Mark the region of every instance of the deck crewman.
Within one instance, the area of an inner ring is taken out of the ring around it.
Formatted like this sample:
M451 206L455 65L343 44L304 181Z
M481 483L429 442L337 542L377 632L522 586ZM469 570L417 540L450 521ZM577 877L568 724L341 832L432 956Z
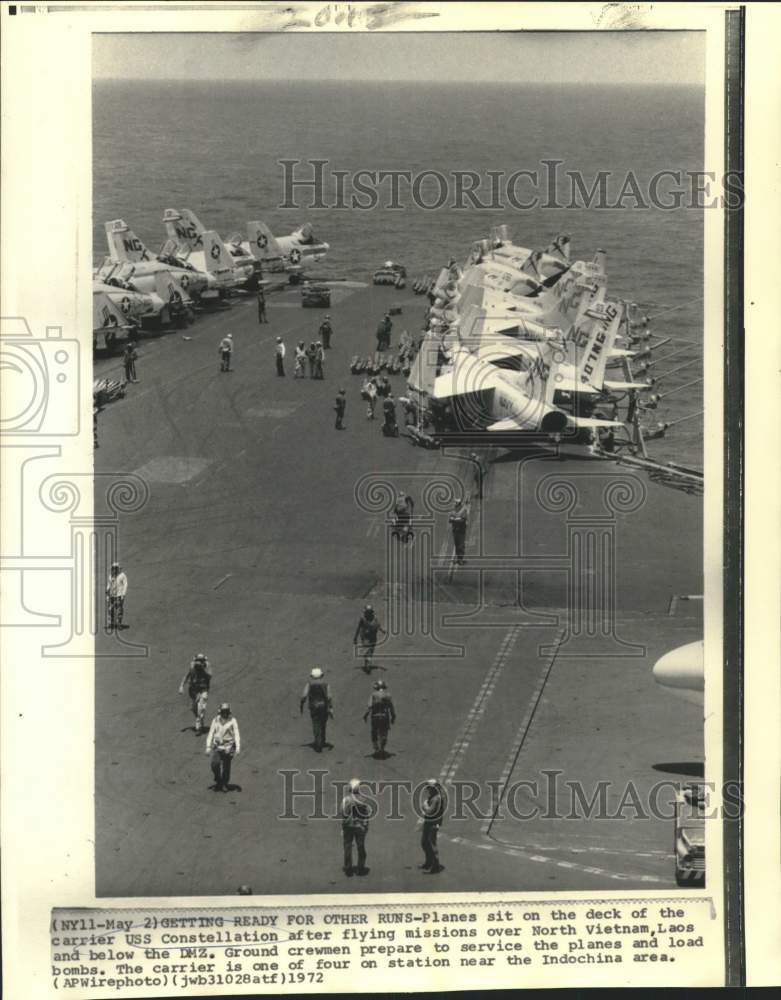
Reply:
M336 414L335 425L335 429L340 430L344 430L343 420L345 415L346 407L346 395L344 389L340 389L336 395L334 409Z
M376 616L372 606L367 604L359 621L354 636L353 643L357 648L359 637L361 641L361 654L364 659L363 669L367 673L371 673L372 659L376 645L379 631L387 635L386 630L381 626Z
M127 382L137 383L139 381L136 376L136 369L135 365L138 355L133 341L128 341L123 354L123 365Z
M330 320L330 314L326 314L323 321L319 327L318 334L325 350L331 349L331 337L333 332Z
M465 565L465 546L468 523L469 504L467 499L455 499L453 510L448 517L453 539L455 552L455 560L458 565Z
M193 659L179 686L179 693L183 695L186 684L191 707L195 720L195 734L199 736L204 727L204 721L209 689L212 678L212 673L207 657L202 653L198 653Z
M365 723L370 717L371 721L371 739L375 754L384 754L390 729L396 720L396 713L392 698L384 681L379 680L374 683L374 689L368 701L367 708L363 717Z
M276 340L275 356L276 362L276 372L277 376L285 377L284 362L286 351L286 347L281 337L277 337Z
M348 878L354 874L362 876L368 874L369 870L366 866L366 848L365 844L371 812L371 807L360 792L360 780L353 778L349 784L349 790L342 800L340 811L343 839L343 871ZM353 866L353 844L355 844L357 855L357 865Z
M444 866L440 862L437 843L438 833L444 819L445 801L444 790L438 781L432 778L427 781L423 791L421 806L423 825L421 840L421 846L424 852L424 862L420 865L421 869L431 874L437 874L444 870Z
M259 286L257 290L258 324L263 324L267 323L265 293L263 287Z
M111 566L106 592L108 607L109 628L125 629L123 621L126 597L128 589L128 580L119 563L114 561Z
M230 788L231 767L234 756L240 754L240 735L237 721L232 714L230 704L224 702L220 707L219 714L214 717L209 730L205 752L211 756L211 767L215 782L214 790L228 792Z
M228 333L221 341L218 350L221 361L220 372L229 372L231 369L231 363L233 348L233 339L232 334Z
M313 730L313 747L316 752L320 753L326 745L326 730L328 718L333 719L333 704L328 684L323 678L323 671L319 668L313 668L310 673L310 678L303 691L300 701L300 714L303 714L304 705L308 704Z
M305 366L307 356L305 346L303 341L300 341L295 349L294 378L305 378Z

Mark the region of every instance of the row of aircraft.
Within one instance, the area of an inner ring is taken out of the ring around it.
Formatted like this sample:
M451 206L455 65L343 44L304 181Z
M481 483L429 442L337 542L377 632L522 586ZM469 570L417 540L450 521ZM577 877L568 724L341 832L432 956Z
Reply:
M186 323L192 320L196 307L223 299L237 289L257 287L264 273L287 274L291 282L299 280L304 270L321 259L329 251L329 245L315 237L311 225L306 223L287 236L275 237L266 224L257 220L247 223L246 236L238 232L225 242L215 230L208 230L190 209L166 209L163 218L167 239L157 254L149 250L122 218L104 223L109 253L93 275L93 343L96 348L102 339L107 349L112 349L119 338L128 335L145 323Z
M409 379L409 389L422 403L457 403L460 419L474 420L474 428L490 432L519 431L554 434L623 426L621 422L598 412L599 403L612 402L620 392L649 390L651 384L612 377L609 368L635 355L625 329L625 303L607 298L606 253L598 249L592 261L570 261L570 237L560 236L543 250L526 249L511 242L505 226L496 228L489 239L475 243L464 266L452 263L441 271L430 294L429 327Z
M459 420L473 421L470 430L554 433L624 426L619 421L598 415L600 403L630 391L641 393L651 389L650 383L612 378L609 368L634 355L633 340L625 326L625 303L607 298L606 253L598 249L592 261L570 261L570 237L561 235L542 251L519 247L509 239L506 227L498 227L488 239L473 244L467 263L443 268L430 294L429 326L409 378L409 389L423 407L440 402L459 403ZM652 672L657 683L669 692L702 706L704 685L704 655L702 639L670 651L657 661Z

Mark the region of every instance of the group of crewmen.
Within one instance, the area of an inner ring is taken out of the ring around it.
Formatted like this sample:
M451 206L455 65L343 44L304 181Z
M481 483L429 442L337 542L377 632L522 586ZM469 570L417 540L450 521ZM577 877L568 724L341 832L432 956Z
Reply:
M345 876L366 874L366 841L371 813L369 804L360 792L360 779L353 779L339 809L343 836ZM223 702L209 725L205 752L209 755L215 791L227 792L233 788L230 783L232 762L241 749L239 725L228 702ZM425 855L421 870L436 874L442 871L437 844L437 835L444 818L445 796L441 784L433 777L423 786L421 846ZM307 705L312 725L314 750L318 753L331 746L326 739L327 724L334 716L333 699L322 669L316 666L311 672L300 699L300 713ZM396 722L396 709L386 681L374 681L363 718L370 726L371 740L375 758L384 759L391 728ZM205 653L198 653L193 658L179 686L179 693L188 692L196 736L202 734L206 727L207 702L212 679L211 666ZM302 341L296 349L294 377L305 377L305 363L309 362L310 378L323 378L323 352L330 348L333 330L327 314L318 331L320 339L305 349ZM366 605L356 628L353 643L363 660L363 670L370 675L379 634L386 634L371 605ZM128 587L127 578L118 563L114 563L106 590L111 628L124 628L124 606ZM456 562L463 565L470 497L455 501L449 520L454 542ZM412 539L413 500L400 492L394 508L394 535L403 542ZM220 372L230 372L234 337L229 333L219 342ZM377 329L377 350L389 349L392 323L387 312ZM335 401L336 429L342 429L346 406L345 391L340 389ZM277 336L275 354L277 376L284 376L285 346L281 338ZM129 345L126 370L128 380L136 381L134 345ZM265 297L261 288L258 293L258 322L266 324ZM395 424L395 402L390 392L383 403L391 412ZM373 416L373 399L366 416ZM353 864L353 847L358 854Z

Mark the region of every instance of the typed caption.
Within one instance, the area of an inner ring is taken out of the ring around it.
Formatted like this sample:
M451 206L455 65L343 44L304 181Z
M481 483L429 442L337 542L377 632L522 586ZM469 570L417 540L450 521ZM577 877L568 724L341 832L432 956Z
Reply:
M72 997L104 997L115 991L130 996L213 995L264 992L335 992L457 988L464 989L561 985L583 975L586 967L606 985L674 982L707 985L707 955L720 945L720 928L710 897L652 899L468 902L276 907L149 909L55 909L51 921L51 975L54 988Z

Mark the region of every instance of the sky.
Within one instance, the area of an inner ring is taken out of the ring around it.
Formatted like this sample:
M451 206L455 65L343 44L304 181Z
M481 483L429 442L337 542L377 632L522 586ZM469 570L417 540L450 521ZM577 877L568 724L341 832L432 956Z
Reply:
M94 35L92 72L95 78L271 81L306 80L442 81L568 83L601 84L704 84L705 32L675 31L392 33L343 32L247 33L143 33Z

